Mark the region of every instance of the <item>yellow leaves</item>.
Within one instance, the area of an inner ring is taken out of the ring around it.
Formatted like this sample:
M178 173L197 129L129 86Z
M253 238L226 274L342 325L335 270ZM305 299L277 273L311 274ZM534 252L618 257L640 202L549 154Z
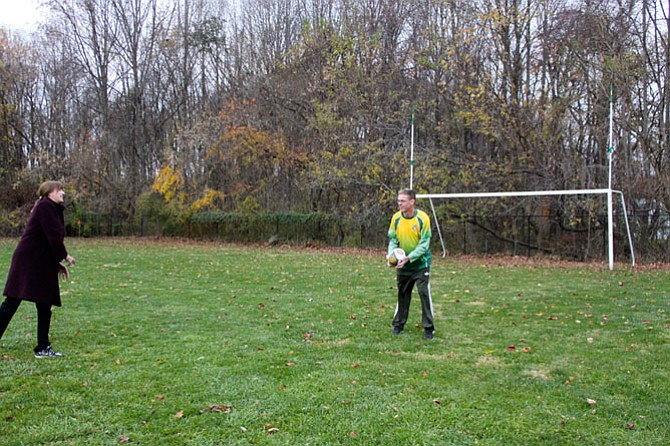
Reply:
M202 210L208 210L217 209L219 204L222 203L225 198L226 194L220 191L207 188L204 193L202 197L194 202L191 206L191 210L195 212Z
M152 186L152 190L162 195L166 202L170 202L177 197L181 189L183 181L179 172L171 167L170 166L166 166L161 169L159 174L156 178Z

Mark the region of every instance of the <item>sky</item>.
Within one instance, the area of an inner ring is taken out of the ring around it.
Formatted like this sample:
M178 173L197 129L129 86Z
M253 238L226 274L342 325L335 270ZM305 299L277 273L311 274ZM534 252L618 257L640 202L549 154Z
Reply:
M40 0L0 0L0 25L13 30L29 30L35 28L37 23L42 19L43 14L39 5Z

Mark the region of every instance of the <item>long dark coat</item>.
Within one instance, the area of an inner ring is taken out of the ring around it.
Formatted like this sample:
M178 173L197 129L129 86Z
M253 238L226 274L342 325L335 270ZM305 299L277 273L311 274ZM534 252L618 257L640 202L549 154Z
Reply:
M59 262L67 257L67 253L64 243L65 228L64 223L64 207L45 197L40 199L33 208L27 226L13 255L3 295L34 302L43 305L61 306L60 292L58 280Z

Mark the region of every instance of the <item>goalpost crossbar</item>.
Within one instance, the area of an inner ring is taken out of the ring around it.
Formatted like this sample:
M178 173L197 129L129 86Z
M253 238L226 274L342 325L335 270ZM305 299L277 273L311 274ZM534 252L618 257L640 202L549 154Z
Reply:
M566 195L602 194L608 193L609 189L583 189L579 190L558 190L536 191L489 192L473 193L456 193L434 194L416 194L417 198L484 198L507 197L532 196Z

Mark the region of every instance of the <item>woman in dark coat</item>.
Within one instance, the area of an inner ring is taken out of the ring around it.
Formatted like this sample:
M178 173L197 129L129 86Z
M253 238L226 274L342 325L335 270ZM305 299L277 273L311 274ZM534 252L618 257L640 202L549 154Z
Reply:
M0 339L19 306L22 300L35 302L37 310L37 345L34 350L36 358L64 356L51 348L49 337L52 306L61 306L58 278L59 273L67 278L68 274L67 268L59 262L64 259L70 265L75 263L75 259L67 253L64 243L65 228L64 223L64 191L61 183L57 181L47 181L40 186L38 193L40 197L32 209L27 226L13 255L12 260L3 294L6 298L0 306Z

